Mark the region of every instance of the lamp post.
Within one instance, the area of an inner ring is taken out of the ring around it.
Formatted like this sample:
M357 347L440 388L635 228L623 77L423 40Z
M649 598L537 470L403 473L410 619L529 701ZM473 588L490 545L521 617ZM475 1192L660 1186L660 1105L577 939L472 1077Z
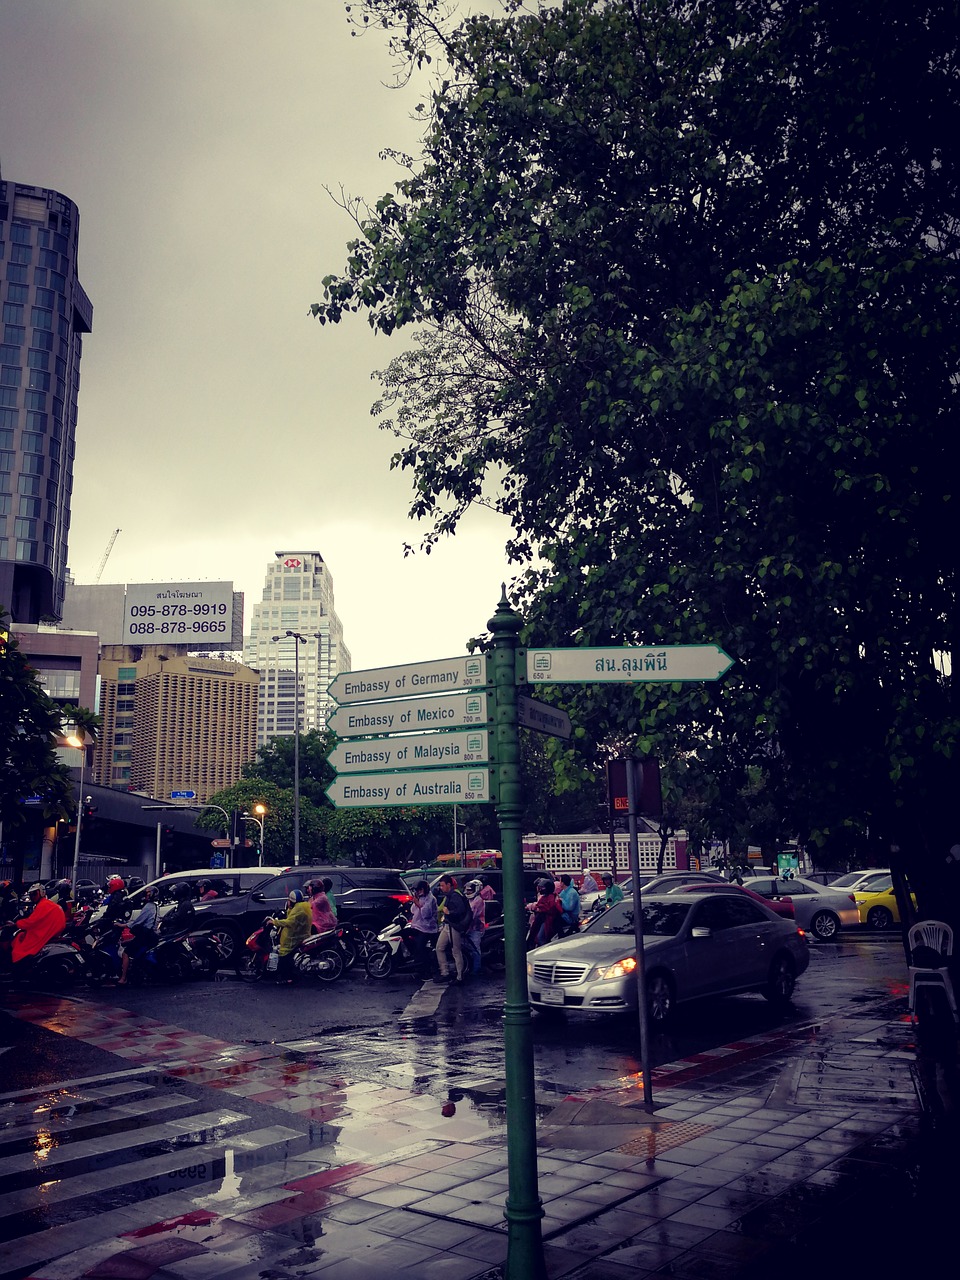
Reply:
M71 884L75 888L77 882L80 853L82 819L84 802L83 793L83 785L87 751L87 747L93 744L93 739L83 730L77 729L74 733L67 735L61 740L63 744L77 749L81 751L77 817L75 832L75 841L74 854L71 878Z
M258 803L253 807L255 811L251 814L244 812L242 815L244 821L253 821L258 825L260 833L258 865L263 866L265 837L264 832L265 817L267 812L266 808L262 803Z
M300 865L300 781L299 758L300 716L299 654L299 643L307 644L307 637L296 631L287 629L284 636L295 639L294 657L295 661L295 707L294 760L294 865ZM278 635L271 637L274 643L279 642L282 637Z

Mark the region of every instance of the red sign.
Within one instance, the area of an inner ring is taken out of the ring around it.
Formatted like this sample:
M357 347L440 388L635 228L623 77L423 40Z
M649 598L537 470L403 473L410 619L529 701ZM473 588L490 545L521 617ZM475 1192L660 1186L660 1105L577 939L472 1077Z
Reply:
M302 563L300 559L294 558L289 558L284 561L284 567L300 567Z

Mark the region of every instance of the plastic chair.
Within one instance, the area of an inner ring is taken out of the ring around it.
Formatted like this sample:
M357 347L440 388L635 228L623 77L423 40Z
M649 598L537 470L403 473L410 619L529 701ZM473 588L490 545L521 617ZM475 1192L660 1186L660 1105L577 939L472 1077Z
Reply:
M960 1021L956 999L951 978L946 962L953 953L953 930L945 921L927 920L913 924L908 933L908 948L912 963L908 968L910 982L909 991L909 1009L912 1014L916 1007L916 995L918 987L938 987L943 990L953 1014L954 1021Z

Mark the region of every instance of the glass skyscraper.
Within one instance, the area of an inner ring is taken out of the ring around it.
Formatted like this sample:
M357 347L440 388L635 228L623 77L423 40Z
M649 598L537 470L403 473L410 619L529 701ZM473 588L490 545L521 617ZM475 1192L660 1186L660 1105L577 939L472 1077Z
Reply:
M268 565L262 601L254 604L249 634L244 640L244 663L260 672L257 736L258 747L277 737L294 736L298 706L301 733L323 728L332 705L325 693L338 672L351 670L351 658L343 639L343 627L335 611L332 578L319 552L277 551L274 562ZM303 643L286 635L288 630L300 633Z
M2 309L0 340L0 605L22 624L60 616L65 585L82 342L82 335L92 330L93 308L77 278L79 211L74 203L56 191L0 180L0 305Z

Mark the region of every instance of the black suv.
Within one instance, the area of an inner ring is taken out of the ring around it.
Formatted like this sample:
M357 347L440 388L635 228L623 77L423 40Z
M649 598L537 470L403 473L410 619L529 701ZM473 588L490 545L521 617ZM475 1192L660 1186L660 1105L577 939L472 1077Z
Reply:
M327 878L331 879L339 920L375 934L392 921L401 907L411 902L413 898L397 869L302 865L272 876L257 887L233 896L196 904L196 924L218 935L227 957L231 957L249 935L260 927L265 917L282 915L287 898L292 890L302 890L308 881Z

